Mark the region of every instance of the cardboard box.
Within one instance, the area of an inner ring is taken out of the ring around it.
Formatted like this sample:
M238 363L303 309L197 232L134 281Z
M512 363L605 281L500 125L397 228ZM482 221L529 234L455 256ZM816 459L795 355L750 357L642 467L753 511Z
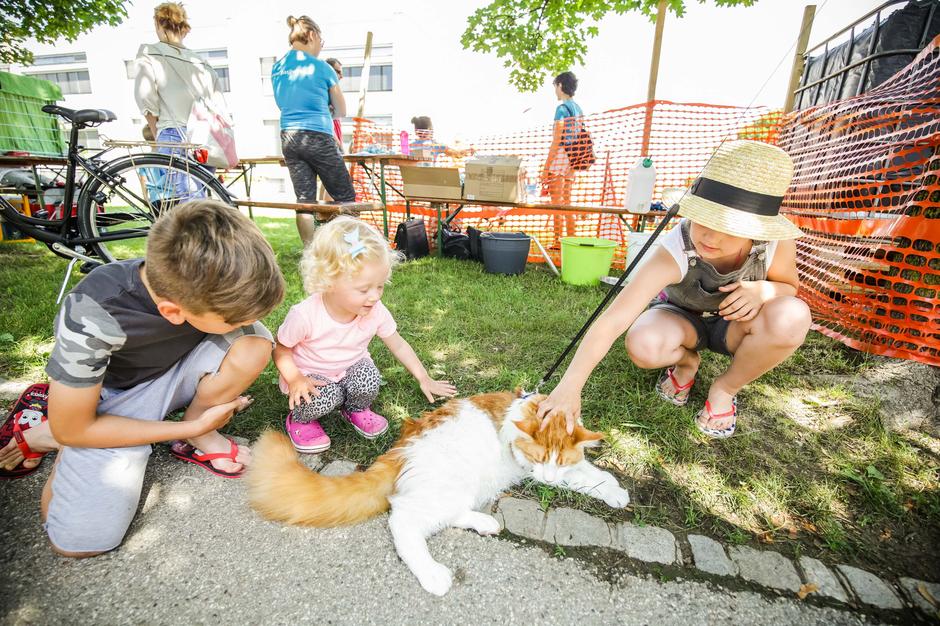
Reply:
M525 180L526 176L521 157L511 156L479 156L465 163L465 184L464 197L469 200L484 200L520 203L525 201Z
M406 197L430 197L448 199L460 199L462 190L458 168L447 168L412 166L401 166L400 168L403 184L403 192Z

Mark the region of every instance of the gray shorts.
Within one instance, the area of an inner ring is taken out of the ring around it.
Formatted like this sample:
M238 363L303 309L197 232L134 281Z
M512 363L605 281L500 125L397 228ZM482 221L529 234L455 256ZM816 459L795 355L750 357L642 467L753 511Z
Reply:
M68 552L101 552L113 549L120 544L136 512L141 492L145 469L153 447L149 445L118 448L85 448L63 447L58 454L52 486L52 493L45 528L52 544L60 550ZM136 419L155 421L162 420L169 413L187 406L195 395L197 386L203 376L217 374L225 355L236 340L244 336L260 336L273 341L271 334L260 322L223 335L210 335L173 367L159 377L125 390L103 388L97 409L98 413L119 415Z
M673 303L656 300L648 307L653 309L669 311L689 321L695 329L697 334L697 342L693 349L697 352L705 348L717 353L731 356L726 343L727 332L730 322L719 315L713 315L703 314L683 308Z

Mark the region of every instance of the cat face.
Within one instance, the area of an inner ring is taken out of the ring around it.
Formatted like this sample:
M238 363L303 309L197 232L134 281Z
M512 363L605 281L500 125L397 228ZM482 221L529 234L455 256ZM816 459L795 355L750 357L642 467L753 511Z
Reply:
M568 470L584 459L584 447L598 445L603 436L601 433L590 431L578 424L571 434L567 433L564 415L554 415L545 428L540 430L541 421L536 417L537 406L541 398L537 397L523 405L521 411L522 418L513 423L520 432L513 443L514 453L519 461L531 464L533 477L537 480L549 484L562 482Z

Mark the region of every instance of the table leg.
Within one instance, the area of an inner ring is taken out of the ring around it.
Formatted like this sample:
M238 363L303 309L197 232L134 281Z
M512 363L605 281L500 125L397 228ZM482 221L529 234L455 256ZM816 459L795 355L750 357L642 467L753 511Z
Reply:
M246 190L246 196L249 201L252 200L251 191L251 187L252 183L251 178L253 174L254 164L246 166L242 165L244 183ZM248 206L249 216L253 221L253 209L252 205Z
M442 214L441 212L443 204L441 203L436 203L437 227L437 240L438 256L443 257L443 231Z
M44 209L45 207L44 198L40 176L39 177L37 166L33 165L31 168L36 188L36 196L39 208ZM71 212L71 207L63 207L63 211ZM70 213L63 213L63 215L67 215ZM27 215L29 214L27 210Z
M389 235L388 212L386 201L385 170L385 166L384 162L380 161L380 198L383 210L383 222L384 234L387 240Z

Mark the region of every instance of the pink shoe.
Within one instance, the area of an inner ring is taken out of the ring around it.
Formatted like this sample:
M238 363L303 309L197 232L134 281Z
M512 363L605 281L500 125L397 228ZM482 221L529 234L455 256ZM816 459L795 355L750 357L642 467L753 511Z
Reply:
M330 447L331 443L330 439L317 420L306 423L293 422L293 411L288 413L285 423L285 429L292 443L296 450L302 453L320 453L326 450Z
M353 412L342 410L340 412L361 435L368 439L374 439L385 433L388 428L388 422L384 417L372 411L371 408L368 407L360 411Z

